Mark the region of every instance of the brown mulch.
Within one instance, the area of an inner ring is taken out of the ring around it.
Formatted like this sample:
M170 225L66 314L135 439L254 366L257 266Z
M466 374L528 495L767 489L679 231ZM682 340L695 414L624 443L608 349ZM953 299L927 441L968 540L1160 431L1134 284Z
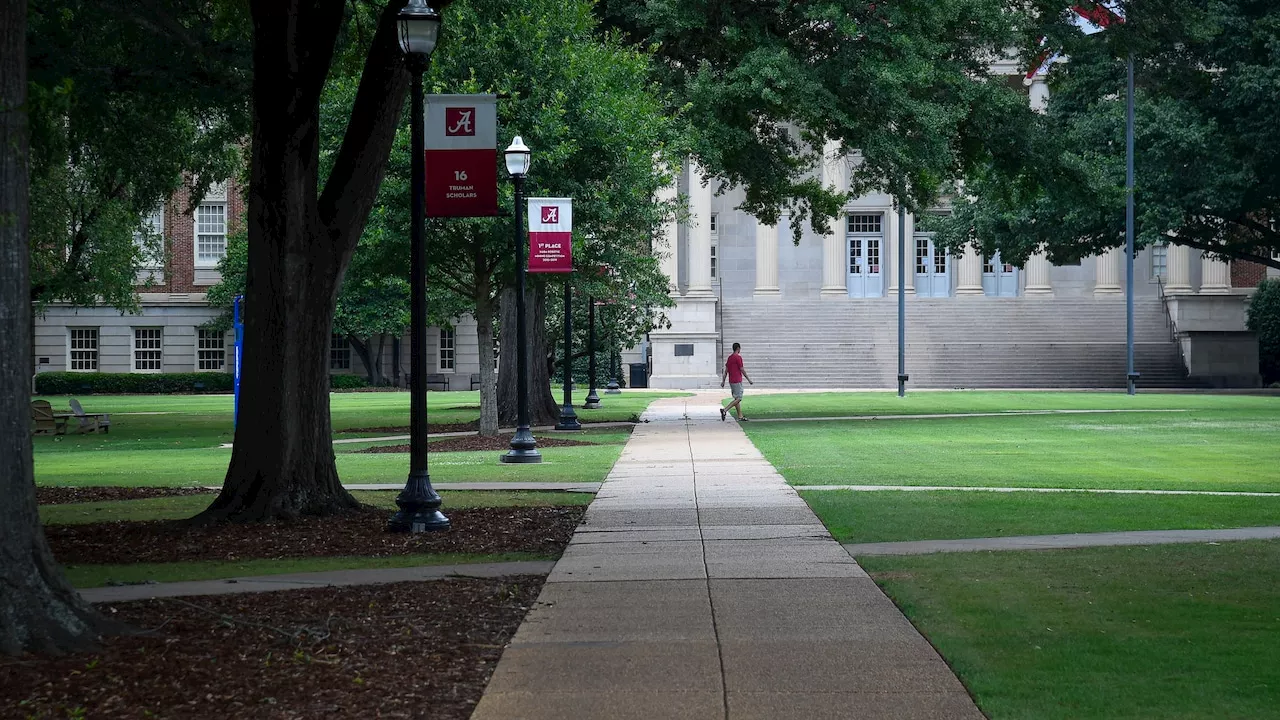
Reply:
M99 607L112 618L154 633L105 639L100 651L53 658L0 659L0 716L19 718L232 718L236 719L387 718L467 719L478 702L503 650L539 593L543 577L525 576L500 579L457 579L375 586L314 589L124 603Z
M465 423L429 423L428 432L432 434L471 431L479 431L479 419ZM334 432L339 433L375 433L389 435L396 435L407 434L411 431L409 426L374 426L376 427L344 428Z
M485 553L528 552L559 555L586 511L584 506L562 507L515 507L444 510L452 523L451 531L435 533L388 533L385 525L392 512L368 508L337 516L303 518L292 522L194 526L178 521L111 522L45 527L45 533L55 556L62 564L104 564L358 555L375 557L424 553Z
M430 452L508 450L513 434L492 437L470 436L439 439L430 441L429 448ZM538 448L590 445L594 443L570 439L548 437L544 435L536 438ZM355 452L362 453L405 453L410 451L410 445L405 444L371 447Z
M48 505L108 501L132 500L165 497L211 494L218 493L215 489L185 487L37 487L37 502L41 505Z

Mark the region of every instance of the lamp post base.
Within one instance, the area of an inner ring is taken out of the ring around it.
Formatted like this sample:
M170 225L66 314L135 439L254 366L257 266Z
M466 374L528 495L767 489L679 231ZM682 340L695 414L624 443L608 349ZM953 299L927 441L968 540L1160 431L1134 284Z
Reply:
M571 404L562 405L560 417L558 423L554 426L556 430L569 431L574 431L581 430L582 427Z
M536 442L529 427L525 425L519 427L511 442L511 449L499 459L504 463L540 463L542 459L541 455L536 449Z
M583 409L598 409L601 407L600 398L593 387L585 400Z
M620 385L615 381L611 380L606 386L605 394L621 394Z
M391 532L422 532L445 531L451 529L451 524L447 517L440 512L441 499L431 486L427 472L415 473L411 472L405 488L397 497L396 502L400 509L388 522L387 530Z

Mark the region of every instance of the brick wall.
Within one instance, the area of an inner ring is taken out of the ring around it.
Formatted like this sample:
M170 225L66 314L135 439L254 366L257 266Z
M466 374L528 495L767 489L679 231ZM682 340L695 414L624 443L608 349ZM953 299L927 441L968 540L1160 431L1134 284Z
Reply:
M1233 288L1252 288L1257 287L1261 280L1266 277L1267 267L1261 264L1234 259L1231 263L1231 283Z
M189 206L191 196L190 187L184 187L171 197L165 207L164 230L169 256L163 283L153 284L150 288L139 287L140 292L199 293L205 292L209 286L195 284L195 224L194 211ZM233 179L227 182L227 231L228 235L244 227L245 211L242 189Z

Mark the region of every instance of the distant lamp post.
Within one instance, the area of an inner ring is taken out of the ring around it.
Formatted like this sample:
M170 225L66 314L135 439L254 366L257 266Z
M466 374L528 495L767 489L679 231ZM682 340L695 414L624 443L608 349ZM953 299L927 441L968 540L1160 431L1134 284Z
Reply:
M563 380L563 402L559 419L554 429L565 431L576 431L582 429L573 406L572 396L573 378L572 307L572 295L570 275L566 274L565 279L563 303L564 307L564 357Z
M523 182L531 163L531 151L523 142L521 136L516 136L505 152L506 167L514 183L514 237L516 268L517 385L518 393L518 428L510 443L510 450L500 458L503 463L540 463L542 458L536 447L536 442L529 425L529 398L528 351L525 300L525 250L526 242L523 225Z
M583 409L600 409L600 400L596 387L597 377L596 354L596 337L595 308L597 303L594 298L588 296L588 323L589 327L588 338L588 374L589 390Z
M397 17L400 45L413 78L412 98L411 263L411 373L410 470L406 485L396 499L399 510L389 521L387 530L395 532L418 532L448 530L451 522L439 511L442 501L431 485L428 469L428 424L426 398L427 356L425 342L427 327L426 286L426 260L424 236L425 196L425 162L423 76L436 43L441 17L422 0L411 0Z
M610 341L608 345L609 373L610 378L606 386L606 394L621 394L620 386L618 379L620 360L620 355L616 354L618 338L617 329L618 318L615 311L613 321L609 328Z

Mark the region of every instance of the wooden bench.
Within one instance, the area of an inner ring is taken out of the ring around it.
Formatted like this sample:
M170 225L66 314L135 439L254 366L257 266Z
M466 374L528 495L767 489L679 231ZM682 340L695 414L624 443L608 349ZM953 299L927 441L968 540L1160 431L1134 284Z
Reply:
M31 412L33 424L33 434L48 434L61 435L66 433L67 415L53 413L50 403L46 400L31 401Z
M441 391L449 391L449 376L442 374L428 374L426 377L426 385L428 390L435 389Z

